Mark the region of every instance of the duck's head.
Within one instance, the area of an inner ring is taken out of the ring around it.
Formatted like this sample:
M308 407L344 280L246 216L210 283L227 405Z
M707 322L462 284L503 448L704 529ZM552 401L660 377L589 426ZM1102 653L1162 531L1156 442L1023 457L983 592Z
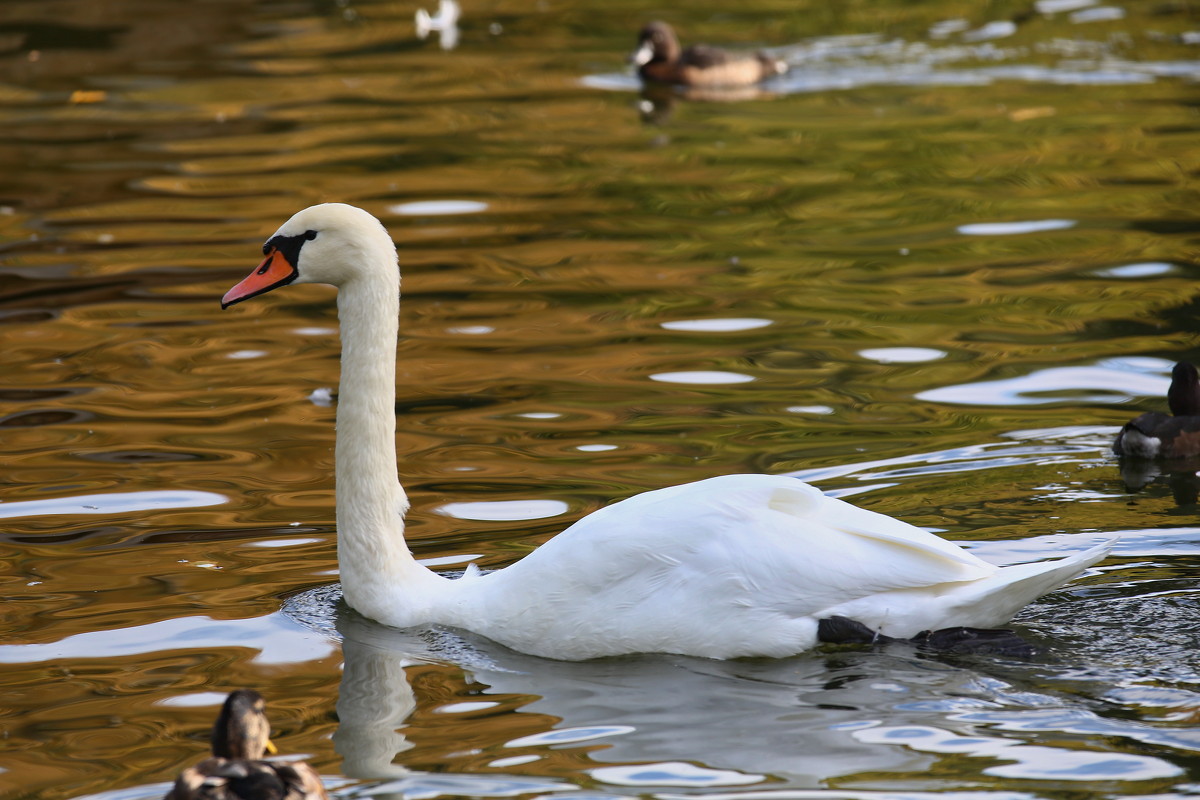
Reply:
M1188 362L1182 361L1173 366L1172 379L1168 392L1168 404L1173 416L1200 416L1200 377L1195 366Z
M360 208L340 203L326 203L309 207L297 213L281 226L263 245L264 260L251 274L228 291L222 299L222 308L292 283L323 283L342 286L383 263L388 263L395 269L396 257L395 247L387 231L375 217Z
M630 57L630 61L638 67L643 66L653 61L663 61L672 62L678 59L680 55L680 46L673 30L669 24L659 21L655 21L647 24L640 30L637 48Z
M266 751L276 752L269 738L270 726L265 714L265 701L258 692L247 688L233 691L226 699L212 731L211 743L214 756L231 759L260 760Z

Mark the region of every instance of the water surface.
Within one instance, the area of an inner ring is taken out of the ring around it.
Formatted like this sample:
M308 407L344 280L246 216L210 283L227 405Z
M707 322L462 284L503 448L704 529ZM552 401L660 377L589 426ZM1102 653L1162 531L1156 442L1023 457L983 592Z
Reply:
M1197 20L1188 4L1127 2L750 4L669 8L572 0L466 5L454 49L415 37L413 2L8 2L0 35L4 189L0 197L0 440L5 454L0 533L6 590L0 795L17 798L150 798L206 748L207 730L225 691L251 685L267 695L280 750L308 758L343 796L639 796L743 800L1184 796L1196 794L1200 701L1196 472L1122 468L1108 451L1118 426L1142 410L1160 410L1173 361L1196 357ZM533 659L453 631L394 632L363 620L337 603L331 470L338 345L331 289L306 285L221 313L218 298L257 263L260 243L297 209L326 199L353 202L382 218L398 241L404 278L397 406L401 474L414 504L408 528L413 551L437 569L505 566L586 512L638 491L739 470L797 474L836 495L932 529L999 563L1043 558L1120 535L1114 554L1078 582L1033 604L1016 624L1048 652L1031 662L936 658L908 649L830 649L781 660L723 662L649 655L572 665ZM641 21L668 18L687 40L768 48L795 70L760 91L710 97L641 89L623 65Z

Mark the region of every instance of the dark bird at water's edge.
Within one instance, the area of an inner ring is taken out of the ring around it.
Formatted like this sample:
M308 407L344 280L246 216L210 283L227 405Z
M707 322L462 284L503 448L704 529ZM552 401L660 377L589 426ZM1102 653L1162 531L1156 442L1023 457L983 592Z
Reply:
M701 87L735 87L756 84L767 78L784 73L788 67L787 63L762 53L736 54L713 46L698 44L682 49L672 28L666 22L656 21L644 26L639 35L638 46L630 59L638 68L639 76L645 80L662 83Z
M329 800L317 773L304 762L271 762L262 760L265 752L274 748L269 739L270 728L265 713L265 703L259 692L240 688L227 697L212 731L212 756L183 771L164 800Z
M1173 367L1171 384L1167 396L1170 415L1157 412L1144 413L1125 425L1114 442L1113 449L1116 454L1129 457L1148 459L1181 459L1200 456L1200 378L1194 365L1180 361Z

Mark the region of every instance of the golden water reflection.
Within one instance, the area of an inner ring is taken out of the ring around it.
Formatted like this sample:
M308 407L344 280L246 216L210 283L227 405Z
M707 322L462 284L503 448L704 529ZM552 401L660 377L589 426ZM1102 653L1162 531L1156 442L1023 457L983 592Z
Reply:
M1001 7L958 2L789 5L761 0L728 11L567 2L466 7L454 51L414 38L414 4L19 0L8 4L0 51L6 188L0 196L0 433L5 465L0 517L5 619L0 795L35 798L162 796L162 783L205 751L206 730L224 691L248 684L267 695L280 749L302 755L349 795L380 789L408 796L623 795L756 797L816 789L883 799L924 793L1182 795L1197 747L1196 505L1166 474L1133 493L1107 449L1116 425L1161 405L1170 364L1194 352L1195 17L1185 4ZM320 593L337 579L330 471L338 353L331 291L310 286L223 314L217 298L258 262L260 242L299 207L334 198L362 205L385 221L400 245L404 284L397 406L413 551L439 568L503 567L583 514L636 491L731 471L795 472L861 504L927 526L999 560L1041 557L1117 532L1123 543L1099 571L1030 609L1027 630L1055 648L1053 660L1029 665L945 664L908 652L826 652L775 662L720 663L650 656L579 665L538 662L447 632L423 638L372 628ZM796 66L789 79L750 99L671 97L652 115L622 63L640 20L666 15L690 40L776 49Z

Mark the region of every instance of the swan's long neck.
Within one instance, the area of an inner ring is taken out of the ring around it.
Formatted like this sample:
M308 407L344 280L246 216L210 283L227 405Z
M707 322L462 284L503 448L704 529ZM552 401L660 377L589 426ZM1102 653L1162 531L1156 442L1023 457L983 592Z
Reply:
M397 476L395 434L395 367L399 304L399 279L392 256L392 267L363 273L339 287L338 304L342 343L341 376L337 410L335 464L339 567L345 600L359 612L377 620L388 621L399 612L421 614L432 584L445 581L413 560L404 538L404 516L409 503Z

